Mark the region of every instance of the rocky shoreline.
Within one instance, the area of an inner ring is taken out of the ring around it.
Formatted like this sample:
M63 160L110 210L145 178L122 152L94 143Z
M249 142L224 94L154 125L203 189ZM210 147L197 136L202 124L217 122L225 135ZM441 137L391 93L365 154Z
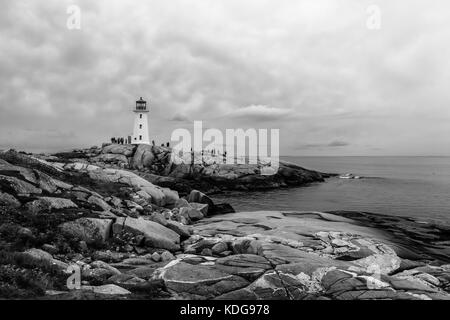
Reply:
M314 182L322 182L329 174L305 169L295 164L282 161L276 174L267 176L259 174L265 165L261 163L254 165L247 164L233 165L222 163L222 158L205 155L196 155L196 162L188 165L178 156L172 154L172 149L164 146L104 144L102 148L95 147L88 149L73 150L73 152L59 153L52 156L42 157L48 161L55 161L59 162L63 159L72 162L88 163L105 168L120 168L134 171L151 182L177 191L183 194L187 194L194 189L207 193L219 192L225 190L261 190L293 186L299 186Z
M265 211L236 213L228 204L215 204L205 193L231 189L244 190L297 186L324 179L327 175L283 162L276 175L267 177L259 174L260 166L244 165L240 167L214 163L198 165L175 164L169 161L170 149L162 147L117 145L106 145L101 148L96 148L52 155L31 155L10 150L0 153L0 298L13 299L318 299L364 300L369 299L448 300L450 296L450 227L420 222L408 218L392 217L361 212L289 212ZM68 279L74 280L75 288L67 287ZM74 278L79 271L79 279Z

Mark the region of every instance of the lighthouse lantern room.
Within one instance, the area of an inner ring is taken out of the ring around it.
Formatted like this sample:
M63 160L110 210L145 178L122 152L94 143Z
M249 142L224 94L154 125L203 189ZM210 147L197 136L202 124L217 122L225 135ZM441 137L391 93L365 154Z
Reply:
M135 114L134 128L133 132L132 143L135 144L150 144L149 140L148 121L148 114L149 110L147 108L147 102L141 98L136 102L136 106L133 111Z

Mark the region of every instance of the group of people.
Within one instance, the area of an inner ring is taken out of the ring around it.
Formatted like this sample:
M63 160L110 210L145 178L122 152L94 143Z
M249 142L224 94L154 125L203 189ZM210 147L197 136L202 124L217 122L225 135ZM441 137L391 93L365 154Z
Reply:
M214 149L210 150L202 150L202 157L205 154L210 154L212 156L220 155L220 151L216 150L217 149ZM226 155L226 150L224 154ZM192 147L191 150L192 152Z
M126 138L122 137L113 137L110 139L112 144L130 144L131 142L131 137ZM170 147L170 143L168 142L164 143L161 143L161 146L164 147ZM152 145L154 146L156 145L154 140L152 140Z
M169 142L165 143L167 144L161 143L161 147L170 147L170 143ZM156 141L152 140L152 145L155 146L155 142Z
M206 155L208 154L213 157L217 157L221 155L222 155L224 162L227 154L226 151L221 154L221 152L215 149L211 149L213 150L202 150L201 153L202 158ZM112 137L111 139L111 143L116 144L122 144L120 145L132 143L131 142L131 137L127 138L121 137ZM170 142L165 142L167 143L161 143L161 147L170 147ZM152 140L152 145L156 147L156 144L154 140ZM192 158L194 156L194 152L192 148L191 149Z
M111 139L111 143L116 144L128 144L129 142L127 138L120 137L116 138L118 137L112 137Z
M202 150L201 153L201 158L203 163L205 160L204 156L208 155L213 158L217 159L221 157L219 156L222 156L222 162L226 164L227 152L228 151L224 151L222 154L219 150L213 149L211 150ZM194 152L192 148L191 149L191 156L193 162L194 160Z

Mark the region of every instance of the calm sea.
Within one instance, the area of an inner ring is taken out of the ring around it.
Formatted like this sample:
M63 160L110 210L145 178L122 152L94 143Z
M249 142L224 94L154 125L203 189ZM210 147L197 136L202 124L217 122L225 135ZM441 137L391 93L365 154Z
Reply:
M238 211L271 210L352 210L412 217L427 220L450 222L450 157L282 157L282 159L302 166L309 169L332 173L351 173L365 177L359 180L350 180L335 178L328 179L323 183L316 183L303 187L273 190L261 192L231 192L213 196L214 200L228 202Z

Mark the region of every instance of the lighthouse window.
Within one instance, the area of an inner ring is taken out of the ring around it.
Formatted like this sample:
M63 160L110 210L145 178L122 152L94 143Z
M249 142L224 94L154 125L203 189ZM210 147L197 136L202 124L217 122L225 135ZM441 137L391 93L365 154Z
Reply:
M142 119L142 114L140 114L140 118Z
M139 128L142 129L142 124L141 125L140 123Z
M142 140L142 135L140 135L139 138L139 140Z

